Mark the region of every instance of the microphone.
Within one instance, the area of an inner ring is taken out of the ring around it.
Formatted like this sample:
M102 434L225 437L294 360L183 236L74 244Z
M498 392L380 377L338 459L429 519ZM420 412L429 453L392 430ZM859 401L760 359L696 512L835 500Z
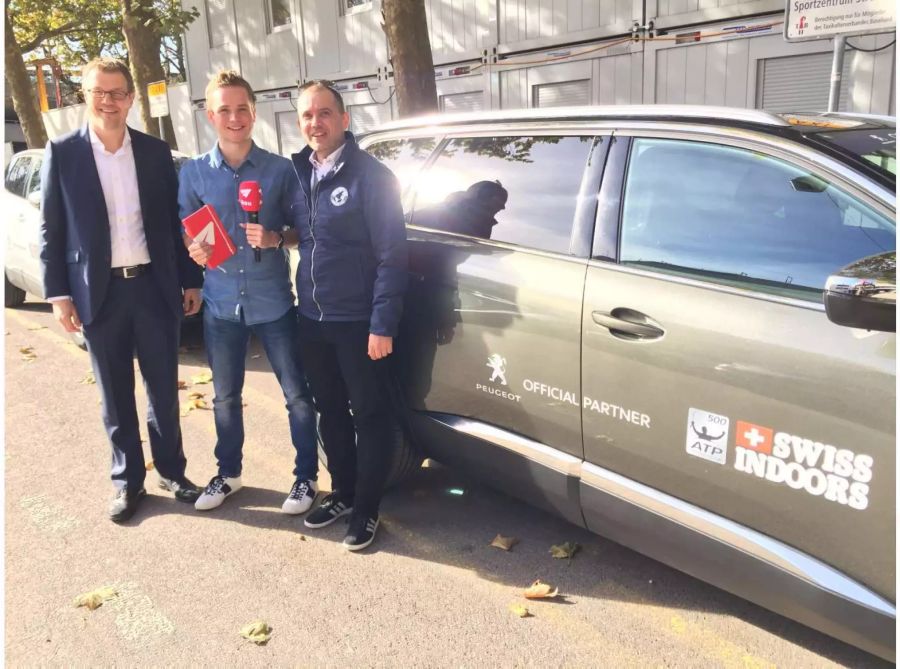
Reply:
M259 224L259 211L261 203L261 191L259 183L255 181L244 181L240 183L238 191L238 198L241 208L248 213L249 223ZM258 247L254 247L254 258L255 262L261 262L261 249Z

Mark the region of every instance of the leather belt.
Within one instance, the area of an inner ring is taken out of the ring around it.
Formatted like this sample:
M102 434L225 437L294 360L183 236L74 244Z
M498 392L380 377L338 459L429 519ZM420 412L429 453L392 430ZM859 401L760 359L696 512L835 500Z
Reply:
M111 272L114 277L130 279L137 277L149 271L150 267L150 263L138 265L112 268Z

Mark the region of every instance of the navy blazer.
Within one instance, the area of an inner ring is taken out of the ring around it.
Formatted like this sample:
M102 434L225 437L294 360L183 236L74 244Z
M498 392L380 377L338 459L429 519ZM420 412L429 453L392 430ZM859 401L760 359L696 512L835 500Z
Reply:
M105 298L111 275L111 236L107 210L86 124L82 128L48 142L42 167L41 206L41 264L46 297L71 295L82 323L90 324L97 315ZM177 178L169 146L164 142L129 127L136 170L143 225L152 268L151 274L166 302L178 318L183 317L182 289L202 287L202 268L191 260L183 243L177 201Z

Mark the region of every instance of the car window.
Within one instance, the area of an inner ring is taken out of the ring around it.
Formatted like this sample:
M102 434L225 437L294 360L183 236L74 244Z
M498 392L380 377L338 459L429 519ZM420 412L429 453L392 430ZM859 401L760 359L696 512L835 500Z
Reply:
M593 146L593 136L516 136L498 137L454 138L446 143L435 161L417 183L413 225L448 230L553 252L568 253L573 220L584 169Z
M26 183L29 172L30 161L28 156L20 156L14 159L7 172L5 183L6 189L10 192L20 196L24 196Z
M42 163L42 157L35 157L32 161L33 168L32 168L25 192L25 197L29 196L33 193L40 190L41 186L41 179L40 175Z
M895 223L807 170L775 158L744 149L699 142L637 138L633 145L627 171L623 213L620 258L622 263L800 299L819 300L827 277L838 269L864 256L896 249Z
M436 140L432 137L425 138L395 139L378 141L366 147L367 152L391 169L399 181L403 192L410 186L424 163L433 151L436 145Z

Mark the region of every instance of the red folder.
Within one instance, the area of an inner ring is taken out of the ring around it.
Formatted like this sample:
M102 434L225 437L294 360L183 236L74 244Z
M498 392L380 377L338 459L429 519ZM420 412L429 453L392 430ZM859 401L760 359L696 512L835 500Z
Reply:
M182 222L187 233L193 240L205 242L213 247L212 255L208 262L207 267L213 269L236 253L236 249L232 240L225 229L212 206L207 204L185 218Z

